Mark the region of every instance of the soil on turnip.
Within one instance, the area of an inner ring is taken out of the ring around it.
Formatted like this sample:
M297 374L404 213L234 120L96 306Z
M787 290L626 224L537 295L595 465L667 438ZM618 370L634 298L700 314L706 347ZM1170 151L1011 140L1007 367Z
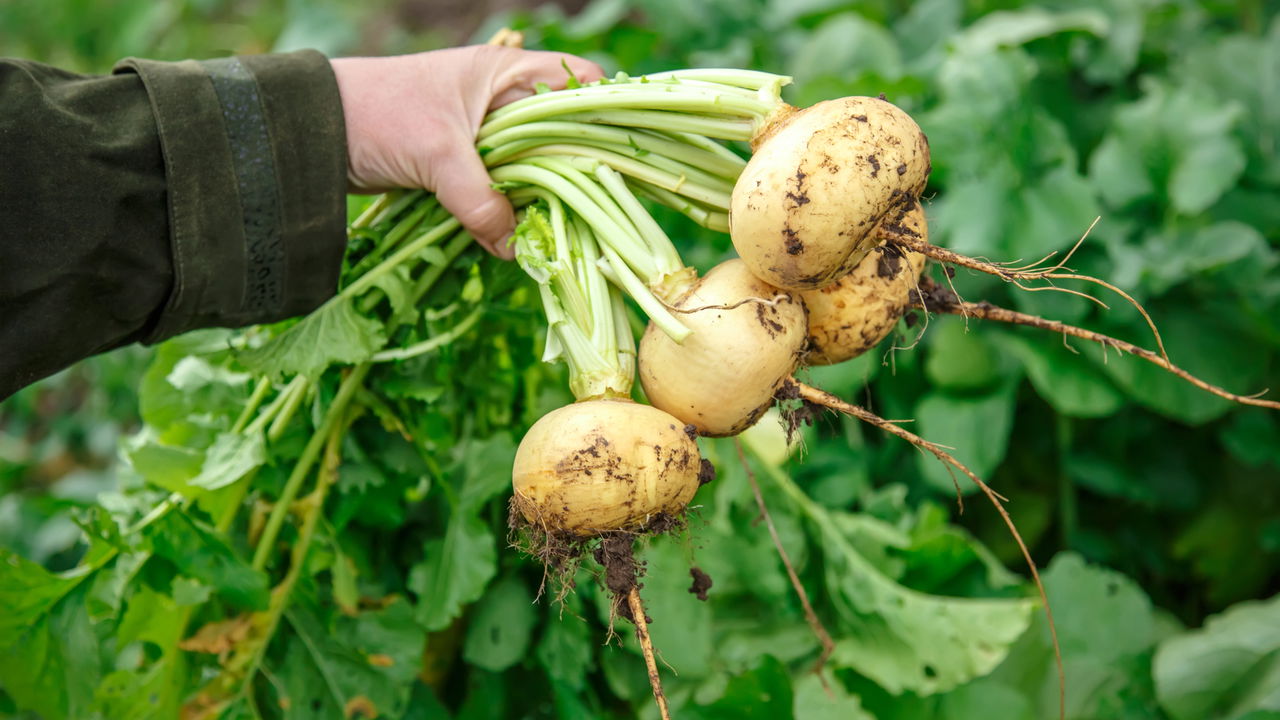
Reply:
M891 279L895 277L901 272L902 266L903 253L897 246L890 244L882 244L875 249L879 255L877 259L876 271L878 276L883 279Z
M704 458L700 462L700 467L698 475L699 487L705 485L715 480L716 472L713 464L708 460Z

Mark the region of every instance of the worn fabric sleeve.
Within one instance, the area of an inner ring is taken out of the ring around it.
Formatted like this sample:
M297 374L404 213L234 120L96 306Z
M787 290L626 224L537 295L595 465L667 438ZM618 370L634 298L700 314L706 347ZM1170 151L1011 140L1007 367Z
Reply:
M83 357L135 341L153 343L194 328L267 322L308 312L333 294L345 244L346 146L340 99L330 65L320 53L307 52L172 63L133 59L123 61L110 76L83 76L20 60L0 60L0 333L0 398Z

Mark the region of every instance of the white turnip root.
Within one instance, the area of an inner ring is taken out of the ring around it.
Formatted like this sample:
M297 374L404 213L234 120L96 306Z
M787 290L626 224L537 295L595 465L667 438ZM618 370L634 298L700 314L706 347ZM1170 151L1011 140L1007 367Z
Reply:
M805 359L807 365L831 365L856 357L879 344L893 329L903 314L912 304L912 292L917 286L926 258L918 253L900 250L896 245L886 241L877 246L848 274L828 286L800 294L808 311L809 352ZM928 231L922 207L917 203L909 212L892 214L881 225L882 236L904 234L927 241Z
M545 415L533 425L518 446L513 469L514 505L531 525L548 533L586 536L621 530L632 532L644 529L658 514L681 514L699 486L700 456L692 434L685 431L684 424L661 410L626 400L590 400L566 406Z
M696 428L704 436L731 436L753 425L773 402L774 391L796 368L806 337L805 311L797 296L757 279L741 259L732 259L715 267L673 303L683 323L694 332L679 345L652 323L642 338L639 355L640 379L650 403Z
M915 205L931 171L927 137L907 114L887 101L866 97L849 97L822 102L796 112L780 114L777 122L758 133L756 150L734 186L729 219L733 244L752 272L766 282L786 289L807 290L822 288L853 269L878 241L875 230L885 216L897 208L905 209Z

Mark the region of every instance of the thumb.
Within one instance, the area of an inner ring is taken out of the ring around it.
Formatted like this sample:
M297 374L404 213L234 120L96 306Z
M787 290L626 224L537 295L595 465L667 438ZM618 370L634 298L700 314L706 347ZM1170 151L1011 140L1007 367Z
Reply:
M447 154L433 171L438 201L455 216L483 247L495 256L511 260L515 255L505 242L515 228L514 212L506 197L490 187L492 181L482 161L474 151L464 150Z

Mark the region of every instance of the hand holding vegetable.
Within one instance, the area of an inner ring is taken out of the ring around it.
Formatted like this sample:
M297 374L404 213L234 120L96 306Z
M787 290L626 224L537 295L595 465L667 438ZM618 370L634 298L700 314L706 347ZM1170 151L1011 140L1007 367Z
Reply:
M334 59L332 63L342 99L348 146L348 180L354 191L378 191L398 187L423 188L435 192L439 200L490 253L510 259L513 252L502 244L515 227L513 210L504 196L491 188L488 174L474 147L477 130L487 112L530 95L540 83L555 89L566 87L570 72L582 82L598 80L603 73L595 63L560 53L527 51L495 46L470 46L395 57Z

